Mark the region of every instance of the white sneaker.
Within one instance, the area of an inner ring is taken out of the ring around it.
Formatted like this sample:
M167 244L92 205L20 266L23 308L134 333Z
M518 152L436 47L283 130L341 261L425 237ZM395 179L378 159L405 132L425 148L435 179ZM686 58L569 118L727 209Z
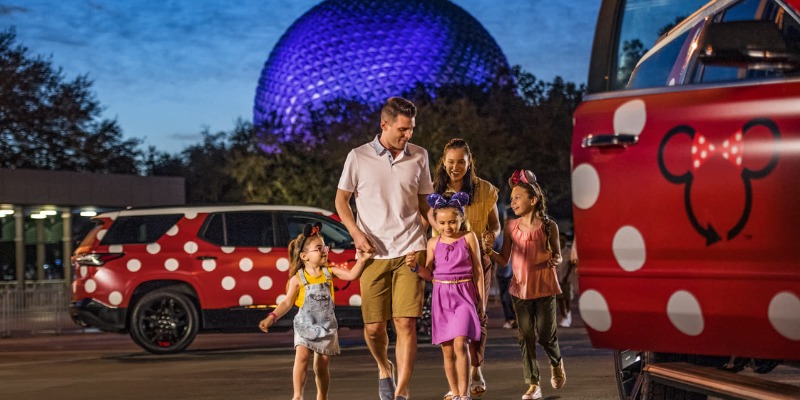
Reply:
M542 394L541 389L539 385L532 385L526 393L522 395L522 400L533 400L542 399Z
M568 312L565 318L564 318L560 321L558 325L561 327L567 328L571 326L571 320L572 320L571 316L571 312Z
M512 329L512 325L510 321L506 321L502 326L503 329Z

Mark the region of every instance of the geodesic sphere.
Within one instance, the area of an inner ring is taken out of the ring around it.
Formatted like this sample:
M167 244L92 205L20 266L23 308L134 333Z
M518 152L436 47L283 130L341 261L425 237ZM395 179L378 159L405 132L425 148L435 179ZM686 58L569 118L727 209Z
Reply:
M496 42L478 21L457 5L445 0L327 0L316 6L302 16L286 31L272 51L261 73L256 93L254 109L254 124L259 125L274 119L288 126L303 125L308 108L321 108L325 101L337 99L355 100L362 103L380 105L388 98L411 90L419 83L429 88L453 84L484 84L490 82L502 70L508 68L508 62Z

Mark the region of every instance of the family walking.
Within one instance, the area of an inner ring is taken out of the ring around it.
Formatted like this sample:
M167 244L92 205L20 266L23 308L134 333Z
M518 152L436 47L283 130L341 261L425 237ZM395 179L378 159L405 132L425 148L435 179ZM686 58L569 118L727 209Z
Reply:
M502 230L502 246L498 252L491 248L501 231L497 205L499 189L477 176L471 151L464 139L453 139L446 144L432 181L427 150L410 142L415 126L416 106L405 98L391 97L380 112L380 131L373 140L350 151L344 164L335 199L336 212L354 240L358 260L351 270L327 265L327 248L317 226L310 225L290 243L290 277L285 298L258 326L265 332L294 305L300 308L294 320L295 365L293 371L294 399L302 399L309 361L313 358L318 400L328 399L330 355L340 354L331 279L360 280L365 341L378 369L378 392L380 400L407 400L417 353L416 321L422 314L425 281L432 281L432 343L441 345L448 390L443 400L481 399L488 388L481 369L486 345L487 320L486 313L492 262L505 266L510 260L513 273L509 288L519 332L524 377L528 387L521 399L542 398L535 348L537 341L549 357L552 388L561 389L566 379L556 333L556 295L561 293L555 268L562 260L557 224L546 213L546 199L532 171L517 170L508 182L511 187L511 208L518 219L508 220ZM390 360L387 324L391 319L396 333L394 363ZM428 223L432 229L430 240L427 234Z

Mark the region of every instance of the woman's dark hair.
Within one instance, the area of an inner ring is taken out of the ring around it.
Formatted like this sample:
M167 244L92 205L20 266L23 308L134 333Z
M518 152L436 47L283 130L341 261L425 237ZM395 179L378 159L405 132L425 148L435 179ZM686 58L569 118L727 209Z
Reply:
M444 194L447 190L450 179L444 164L446 155L449 150L456 149L463 149L468 157L468 164L464 179L462 183L462 187L460 191L467 193L470 199L468 204L475 202L475 190L478 185L478 179L474 165L475 163L473 155L466 141L460 138L453 138L445 145L435 173L434 184L434 191L440 194Z

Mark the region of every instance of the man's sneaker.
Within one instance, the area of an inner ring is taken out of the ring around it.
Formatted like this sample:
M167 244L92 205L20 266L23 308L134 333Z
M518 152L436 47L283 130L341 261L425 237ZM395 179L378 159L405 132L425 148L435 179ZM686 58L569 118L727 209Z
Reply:
M533 400L542 399L542 394L540 386L537 384L532 384L529 389L526 393L522 395L522 400Z
M567 328L571 326L571 312L568 312L565 318L564 318L560 321L558 325L561 327Z
M563 358L556 366L550 365L551 375L551 384L554 389L560 389L564 386L566 379L565 372L563 364Z

